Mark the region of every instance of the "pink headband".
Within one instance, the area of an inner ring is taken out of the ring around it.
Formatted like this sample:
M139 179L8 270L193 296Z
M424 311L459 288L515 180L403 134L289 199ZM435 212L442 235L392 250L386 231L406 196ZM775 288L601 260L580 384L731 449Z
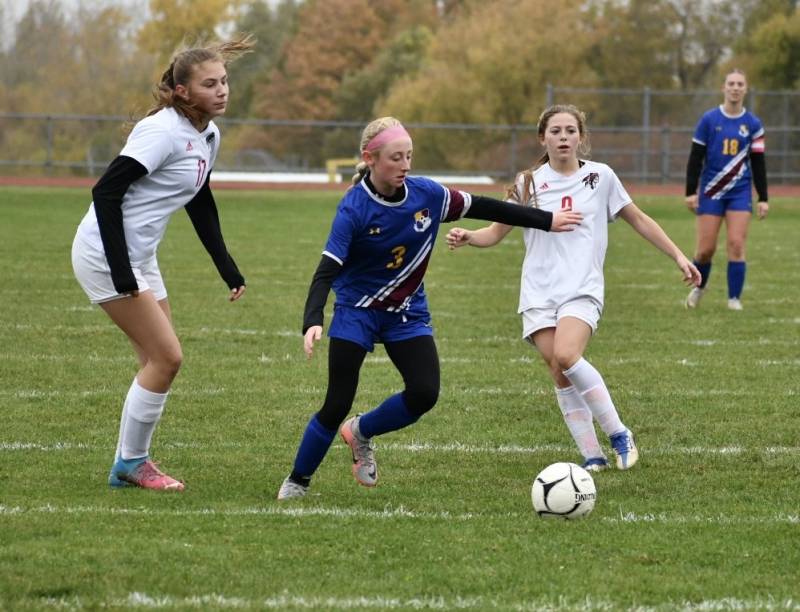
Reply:
M385 129L379 133L368 142L363 151L375 151L391 141L403 138L411 139L411 137L402 125L398 125Z

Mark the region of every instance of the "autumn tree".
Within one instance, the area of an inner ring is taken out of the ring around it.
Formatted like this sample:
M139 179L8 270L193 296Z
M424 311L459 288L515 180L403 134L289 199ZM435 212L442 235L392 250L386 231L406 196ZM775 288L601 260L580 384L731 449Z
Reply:
M742 38L737 46L737 53L723 68L727 70L734 66L744 68L752 82L757 83L760 89L797 89L800 85L800 10L792 0L764 0L764 5L757 9L750 20L751 27L747 36Z
M13 42L0 65L3 81L7 86L3 108L13 112L60 114L78 113L82 114L128 116L145 110L149 97L148 71L135 51L130 16L121 9L108 6L89 11L79 7L72 19L67 19L56 1L34 0L17 26ZM38 119L11 122L0 131L5 153L19 158L51 161L85 159L102 164L108 161L111 149L119 148L125 137L121 121L56 121L48 124Z
M369 69L386 45L415 23L436 22L435 3L430 0L310 0L301 6L297 32L285 46L278 66L262 86L257 86L257 102L253 107L258 116L279 119L309 119L326 120L351 118L351 110L340 102L348 97L338 98L337 94L347 78ZM319 130L275 130L265 136L271 149L279 153L290 150L300 151L308 162L318 165L339 146L325 143L339 140L339 135L331 135ZM352 151L357 136L354 131L343 137L349 143L347 150ZM362 101L362 108L370 104Z
M200 41L206 41L216 39L219 27L236 21L244 0L150 0L149 6L151 17L139 32L138 39L140 47L145 52L155 54L159 65L166 63L176 49L186 44L190 45Z
M474 3L460 9L457 18L441 26L430 46L428 55L418 73L398 81L381 107L379 114L392 114L407 122L483 124L534 124L544 105L546 83L563 81L566 75L573 85L592 86L597 80L587 64L587 55L595 35L585 27L581 0L565 0L555 3L508 0L498 0L490 3ZM476 133L471 131L454 132L416 130L422 144L414 154L424 167L455 168L505 168L509 137L507 132Z

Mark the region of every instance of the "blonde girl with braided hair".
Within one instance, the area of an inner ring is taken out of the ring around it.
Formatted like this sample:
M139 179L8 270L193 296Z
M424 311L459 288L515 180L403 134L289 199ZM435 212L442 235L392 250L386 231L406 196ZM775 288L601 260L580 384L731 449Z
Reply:
M539 118L537 132L544 152L531 169L520 173L507 198L516 204L548 211L569 210L583 213L583 221L573 233L556 235L524 230L525 254L521 277L519 312L522 318L523 338L535 346L545 362L554 381L556 398L566 424L583 457L583 468L597 472L610 466L594 428L595 420L609 438L617 469L628 470L638 461L639 452L632 432L622 421L601 374L582 356L597 328L604 304L604 283L603 268L608 240L608 224L620 217L645 239L674 260L687 284L697 286L701 274L655 221L634 204L614 171L607 165L585 159L589 150L588 133L584 114L573 105L554 105L545 110ZM472 231L460 228L450 229L446 240L451 249L463 246L490 247L500 242L513 228L509 225L496 222L487 227Z
M329 328L328 385L322 408L311 416L300 441L292 470L279 488L278 500L303 497L338 431L350 450L353 477L362 486L374 487L379 479L372 438L412 425L436 404L440 390L439 363L423 281L440 224L466 217L497 221L547 231L571 231L582 217L570 211L552 212L518 206L449 188L427 178L410 175L413 152L412 138L397 118L383 117L368 124L361 134L359 162L352 183L339 204L322 257L309 288L303 320L304 349L309 359L322 336L324 307L332 287L336 295L333 317ZM352 407L364 358L380 342L402 377L405 388L388 396L379 406L345 421Z
M170 307L156 254L171 215L184 207L199 237L228 288L231 303L239 299L245 291L245 281L226 247L209 179L220 145L220 132L213 119L225 113L229 92L226 64L252 49L254 42L249 35L232 40L178 50L154 91L156 106L134 126L120 154L111 163L92 190L93 201L78 228L72 247L72 262L76 277L92 304L98 304L129 339L138 358L139 368L123 403L117 447L107 483L113 488L132 486L161 491L184 491L184 483L162 472L150 458L151 441L184 355L172 324Z

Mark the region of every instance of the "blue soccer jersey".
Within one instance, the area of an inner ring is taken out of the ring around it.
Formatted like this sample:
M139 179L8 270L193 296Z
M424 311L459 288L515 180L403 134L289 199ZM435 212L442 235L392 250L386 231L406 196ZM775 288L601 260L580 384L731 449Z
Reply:
M761 122L755 115L745 110L738 116L725 115L721 106L706 112L701 118L694 133L693 142L706 146L706 156L701 178L702 196L718 200L731 192L745 191L749 194L751 187L751 174L749 160L749 152L764 152L764 130Z
M427 314L428 308L422 280L430 260L435 239L441 222L456 221L466 213L471 203L471 194L447 188L425 177L408 177L405 182L405 197L399 202L389 202L372 192L363 180L346 194L339 204L323 254L343 265L333 284L337 305L350 307L371 308L391 312L403 311L413 315Z

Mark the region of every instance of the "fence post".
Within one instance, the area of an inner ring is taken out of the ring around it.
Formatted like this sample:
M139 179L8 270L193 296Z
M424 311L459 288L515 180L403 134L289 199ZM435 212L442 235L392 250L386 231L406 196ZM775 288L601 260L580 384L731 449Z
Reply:
M661 180L662 184L668 183L670 179L671 163L671 131L669 125L664 125L661 130Z
M549 82L546 86L546 93L545 108L551 107L554 103L554 86Z
M511 137L510 139L511 143L509 177L514 177L517 172L517 147L518 143L517 136L517 129L515 124L511 128Z
M52 174L53 158L53 142L54 138L53 117L48 115L46 118L46 133L47 137L46 148L45 173L49 175Z
M643 183L648 182L649 166L648 160L650 152L650 115L651 91L649 87L644 87L643 92L642 146L642 154L641 177Z
M782 124L781 128L783 133L782 135L781 170L781 183L788 183L788 168L789 146L790 135L789 128L789 96L787 92L783 92L782 117Z

